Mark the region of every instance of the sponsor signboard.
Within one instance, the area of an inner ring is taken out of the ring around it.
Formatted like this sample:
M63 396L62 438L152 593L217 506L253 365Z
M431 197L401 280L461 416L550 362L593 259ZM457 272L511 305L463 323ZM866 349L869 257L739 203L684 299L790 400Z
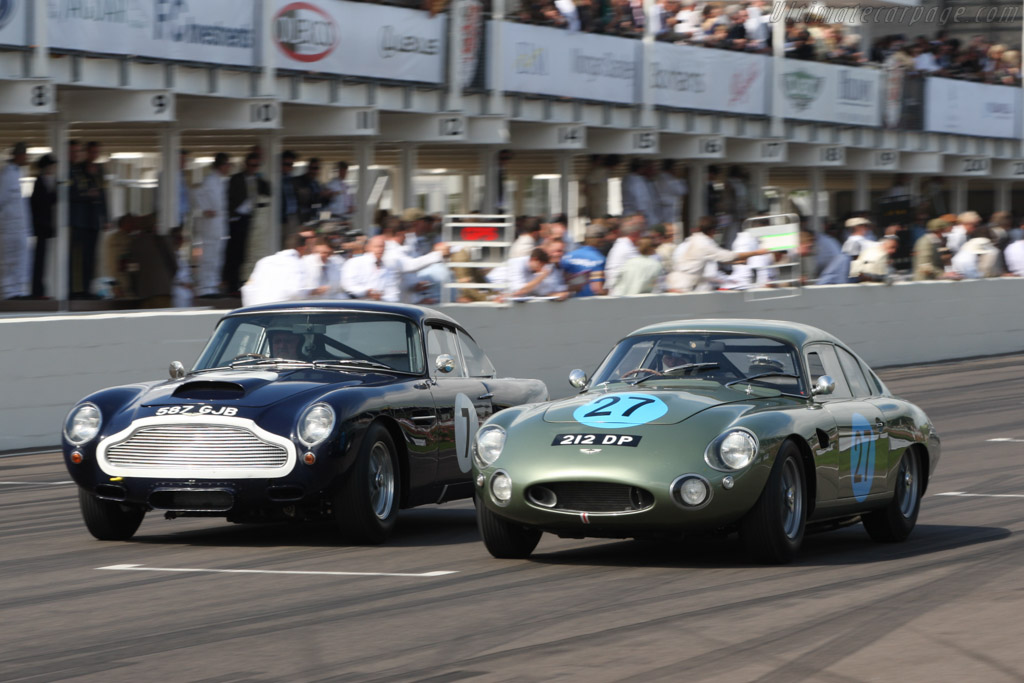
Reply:
M689 46L674 45L660 42L654 44L649 74L654 91L654 104L660 106L762 115L767 113L766 87L771 59L767 56Z
M238 3L231 0L162 0L122 2L84 2L80 0L47 0L49 41L52 49L128 55L183 61L245 66L254 66L257 29L256 3Z
M509 22L501 22L501 31L503 86L506 91L631 104L638 101L637 90L641 74L639 52L642 42Z
M793 60L785 60L781 82L781 91L776 95L783 98L783 114L786 118L868 126L879 126L881 122L881 96L880 71L865 67L848 67L822 63Z
M271 39L277 47L277 64L279 68L363 77L439 84L444 82L447 15L430 16L428 12L373 4L332 0L293 1L289 0L267 0L276 2L277 7L271 28ZM470 27L483 16L469 9L461 15ZM460 74L471 70L472 58L465 57ZM467 51L472 54L479 46Z
M924 127L925 131L990 137L1013 138L1018 136L1018 122L1021 103L1021 88L977 83L933 77L927 79L925 86L925 114Z
M0 0L0 44L7 45L23 46L28 44L27 25L28 3L32 0Z

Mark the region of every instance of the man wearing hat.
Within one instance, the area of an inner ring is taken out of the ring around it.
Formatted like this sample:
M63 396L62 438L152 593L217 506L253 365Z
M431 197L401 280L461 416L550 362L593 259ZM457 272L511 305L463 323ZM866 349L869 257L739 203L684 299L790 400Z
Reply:
M865 245L865 242L874 242L874 236L871 228L872 224L870 220L864 217L854 217L849 219L845 223L845 228L849 231L849 235L842 246L842 253L847 255L852 259L856 259L860 254Z
M21 175L21 168L27 165L27 145L23 142L18 142L14 146L9 160L0 174L0 297L7 299L22 299L28 297L29 281L29 261L28 257L29 217L28 203L22 195L20 183Z
M607 294L604 284L605 255L599 250L605 236L605 229L600 225L592 223L586 227L584 244L565 255L561 262L566 281L574 296L581 297Z
M939 279L943 277L944 271L943 255L949 255L945 245L944 235L952 228L950 222L941 217L930 220L927 224L928 232L916 241L913 251L913 280L918 281Z
M55 210L58 198L56 182L56 159L47 153L36 162L38 172L30 202L33 228L36 239L34 251L31 287L31 296L36 299L45 297L43 281L44 277L48 240L55 236Z

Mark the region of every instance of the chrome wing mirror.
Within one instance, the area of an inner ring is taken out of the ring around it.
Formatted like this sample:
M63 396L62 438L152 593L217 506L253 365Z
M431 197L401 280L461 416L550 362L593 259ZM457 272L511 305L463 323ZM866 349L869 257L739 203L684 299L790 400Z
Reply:
M436 370L444 374L451 373L455 367L455 359L449 354L439 354L435 360L435 366Z
M812 395L828 395L833 393L835 389L835 381L830 375L822 375L817 380L812 390Z
M581 369L573 369L569 375L569 383L574 387L581 390L585 387L589 379L585 371Z
M173 361L169 367L169 374L171 379L181 379L187 374L186 369L180 361Z

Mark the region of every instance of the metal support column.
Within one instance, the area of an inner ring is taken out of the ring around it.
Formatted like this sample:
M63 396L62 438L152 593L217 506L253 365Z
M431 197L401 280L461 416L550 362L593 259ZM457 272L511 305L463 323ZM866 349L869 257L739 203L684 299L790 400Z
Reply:
M952 213L959 214L968 210L967 202L968 188L968 180L964 178L958 178L953 181L952 194Z
M55 235L57 239L56 244L55 258L51 258L50 283L50 293L59 303L59 310L64 311L68 309L70 253L69 204L69 189L70 161L68 153L68 121L54 120L49 123L49 143L57 162L57 193L58 197L56 215Z
M373 211L372 207L368 206L368 201L371 195L372 185L374 175L370 168L374 160L374 141L361 141L356 144L356 160L359 168L358 173L358 184L356 202L356 228L364 234L369 234Z
M857 171L855 174L855 188L853 206L853 210L858 212L870 210L870 181L869 172L865 171Z
M1011 191L1012 181L1004 180L995 182L995 211L1011 211Z
M504 64L501 58L497 57L488 60L487 69L491 90L487 113L494 115L500 115L504 113L503 71ZM504 22L505 0L492 0L491 21L485 23L484 30L490 32L487 36L488 54L495 56L502 55L502 27Z
M282 199L282 168L281 163L282 141L280 131L269 131L265 133L262 146L264 151L264 165L270 186L271 194L269 205L270 216L266 223L268 227L266 237L263 246L263 255L273 254L280 250L282 243L282 227L281 223ZM256 243L255 238L250 241Z
M262 30L257 32L259 43L259 62L262 68L258 86L259 92L254 93L259 96L276 96L276 70L275 66L276 52L271 33L276 24L274 19L277 8L277 3L270 0L261 0L261 24ZM279 167L280 163L276 157L271 157ZM281 222L275 218L274 223Z
M157 228L160 234L167 234L171 228L182 225L183 217L179 215L180 173L180 130L173 128L166 128L160 131L161 161L160 183L158 189L158 197L160 212Z
M772 49L773 55L771 63L772 82L773 86L770 90L770 136L776 138L782 138L785 134L783 103L784 99L783 69L785 62L785 21L780 19L771 22L772 30ZM784 15L788 8L786 3L782 3L782 11Z
M707 163L698 161L691 164L689 168L689 183L690 189L688 219L688 229L692 230L696 227L700 220L707 212L706 202L707 198Z
M396 190L395 195L399 204L396 208L398 213L406 208L415 207L417 203L414 180L418 166L418 151L415 145L409 144L402 144L399 150L399 166L396 181Z
M654 59L655 38L652 17L660 11L661 5L653 0L643 0L643 5L645 17L641 49L641 74L640 81L641 95L640 126L645 127L654 127L654 89L651 76L652 70L651 65Z
M755 164L748 167L750 179L748 191L750 198L750 209L753 215L766 211L766 202L764 196L764 188L767 184L768 170L766 166L762 164Z
M570 215L570 182L572 170L572 153L566 152L559 155L559 197L560 201L559 206L559 213L564 214L568 221L575 217Z
M461 111L463 107L462 65L461 50L463 43L461 39L461 32L465 19L465 2L461 0L450 0L448 8L449 19L448 28L449 37L448 46L448 72L447 111Z
M495 212L499 194L498 184L500 177L498 170L498 149L484 146L480 151L480 165L484 183L481 211L484 214L491 214Z
M810 227L816 233L823 232L824 226L820 216L821 211L820 200L820 196L823 190L824 182L824 171L820 168L810 168L811 190L811 220Z
M29 75L36 78L44 78L49 76L49 60L48 3L42 2L32 2L27 4L31 12L31 44L34 46Z

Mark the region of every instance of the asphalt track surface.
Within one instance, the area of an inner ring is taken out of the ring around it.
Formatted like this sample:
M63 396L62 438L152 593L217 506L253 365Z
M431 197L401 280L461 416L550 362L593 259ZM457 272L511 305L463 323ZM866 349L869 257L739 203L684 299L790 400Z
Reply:
M807 537L800 560L785 567L747 565L734 538L663 543L545 538L529 561L495 561L479 542L471 503L403 511L396 539L384 547L338 546L329 525L230 525L220 520L168 520L150 514L131 543L93 541L80 522L75 493L56 454L0 458L0 681L618 681L1023 681L1024 672L1024 355L882 371L891 390L925 407L943 437L944 458L925 498L917 529L906 544L875 545L859 526Z

